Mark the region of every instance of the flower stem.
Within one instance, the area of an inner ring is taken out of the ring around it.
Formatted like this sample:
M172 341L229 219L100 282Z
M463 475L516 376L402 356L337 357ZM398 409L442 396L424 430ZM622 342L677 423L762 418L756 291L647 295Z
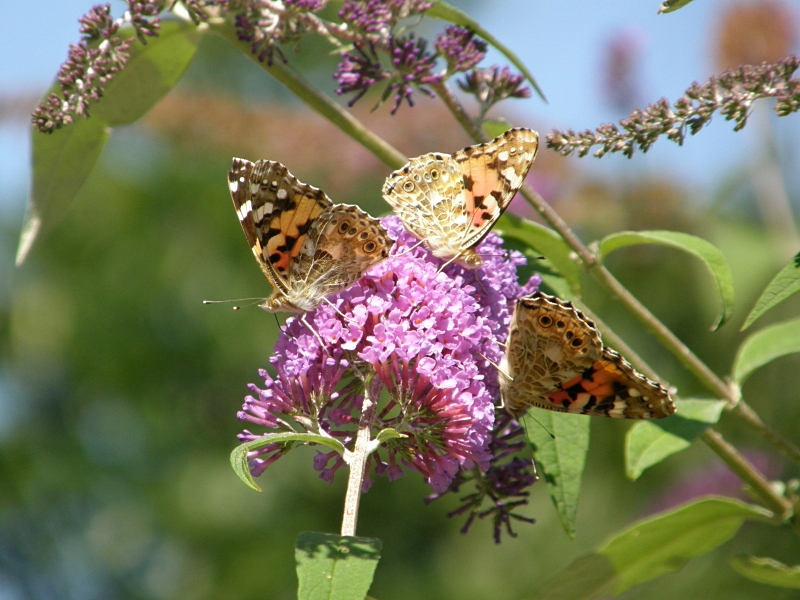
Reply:
M349 467L349 472L341 531L341 536L354 536L356 532L359 505L368 456L371 450L371 431L376 412L377 400L377 388L373 387L374 373L369 373L366 378L364 384L364 396L359 427L352 452L346 450L343 458Z
M749 484L755 493L770 510L781 520L788 518L792 512L792 506L791 502L779 494L770 484L736 449L723 439L722 435L711 427L701 435L701 439L734 471L741 480Z
M278 60L270 66L265 62L260 62L251 54L249 44L239 40L234 26L228 21L210 23L210 30L223 37L240 49L311 108L320 114L374 154L377 158L393 169L399 168L408 160L404 155L390 144L372 132L350 113L312 85L296 70Z
M800 448L785 438L770 426L763 422L754 410L743 401L741 401L733 408L732 412L736 414L772 444L786 456L798 465L800 465Z

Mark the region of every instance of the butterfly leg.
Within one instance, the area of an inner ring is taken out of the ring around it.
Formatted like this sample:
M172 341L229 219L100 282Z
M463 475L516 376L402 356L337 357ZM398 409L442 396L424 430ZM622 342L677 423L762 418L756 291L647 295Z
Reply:
M340 316L346 321L350 323L358 323L340 311L328 298L324 298L323 300L329 304L336 312L339 316Z
M403 256L411 252L420 246L423 245L424 241L420 240L415 244L403 251L396 254L392 255L392 257L396 257Z
M328 355L328 350L326 345L319 334L306 319L303 313L300 318L301 321L308 329L317 339L320 344L320 348Z

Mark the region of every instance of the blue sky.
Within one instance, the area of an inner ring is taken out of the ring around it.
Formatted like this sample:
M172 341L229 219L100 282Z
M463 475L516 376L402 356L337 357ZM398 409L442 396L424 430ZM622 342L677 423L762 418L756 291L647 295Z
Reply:
M618 0L610 3L593 0L500 0L469 3L464 9L517 53L530 69L549 98L548 105L535 99L518 104L524 115L546 132L553 127L578 129L589 128L620 118L604 101L601 85L604 56L602 50L611 37L624 31L639 40L641 93L648 102L664 97L675 101L694 80L702 81L715 72L710 57L714 41L716 18L726 0L697 0L676 13L657 15L658 0ZM30 0L18 2L0 1L4 9L0 29L0 97L23 91L39 93L50 84L71 43L79 39L77 19L95 2L84 0ZM730 124L717 117L709 128L680 147L661 139L647 155L638 155L631 161L615 157L586 161L593 168L619 172L656 171L678 178L701 191L710 191L722 175L743 164L754 150L752 131L734 133ZM27 125L0 123L0 200L0 207L19 215L29 179ZM800 118L795 115L775 121L781 134L796 132ZM114 15L122 14L122 2L112 3ZM798 136L783 136L794 141Z

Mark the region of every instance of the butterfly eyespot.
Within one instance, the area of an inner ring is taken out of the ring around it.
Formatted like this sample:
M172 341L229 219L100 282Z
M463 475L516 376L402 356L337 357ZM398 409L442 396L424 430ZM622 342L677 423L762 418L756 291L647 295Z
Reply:
M348 234L354 236L358 231L359 230L355 227L353 227L349 229Z
M543 327L547 327L551 326L553 322L551 318L547 315L543 315L539 317L539 324Z
M342 221L339 226L338 229L339 233L343 234L348 232L349 228L350 230L350 225L348 221Z
M364 244L362 248L366 253L370 253L374 252L377 247L377 244L373 241L369 241Z
M563 329L566 325L566 323L562 320L560 320L556 322L556 327L559 329Z
M409 192L410 192L414 191L415 187L414 183L408 180L404 182L403 187L404 191Z
M369 232L365 231L364 231L359 235L359 239L361 239L363 240L368 238L369 236Z
M566 340L570 340L574 337L574 333L571 331L567 331L565 334L565 338Z
M573 348L577 348L581 346L583 342L582 338L575 338L571 340L570 344Z
M436 169L431 169L430 174L431 179L435 181L439 179L439 171Z

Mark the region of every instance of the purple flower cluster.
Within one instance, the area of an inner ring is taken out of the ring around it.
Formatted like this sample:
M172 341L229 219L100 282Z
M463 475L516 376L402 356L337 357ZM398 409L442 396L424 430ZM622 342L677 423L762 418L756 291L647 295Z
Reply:
M366 51L359 43L354 45L355 52L346 52L342 54L342 60L333 76L340 83L335 92L339 95L353 92L357 92L356 96L349 101L348 105L352 106L366 93L371 86L380 81L389 77L388 73L384 70L376 54L373 46L368 46Z
M376 33L386 36L390 34L394 26L401 20L410 16L422 14L431 8L434 3L426 0L346 0L338 14L341 19L357 32L366 33Z
M491 233L478 248L485 260L483 269L467 270L452 264L440 272L441 262L418 244L394 216L382 220L396 242L393 257L372 269L352 287L330 299L335 307L324 303L305 317L315 331L311 331L297 318L287 319L271 361L278 375L273 377L262 371L265 383L263 390L253 385L238 418L275 431L289 431L297 427L335 437L347 445L353 440L361 412L365 373L373 372L377 386L373 394L383 391L374 422L375 432L391 427L404 437L388 439L369 459L370 472L393 480L403 475L403 467L420 472L436 492L445 493L459 472L490 469L493 462L494 401L498 396L497 373L487 359L498 363L502 353L496 341L505 339L515 299L536 289L538 277L523 287L516 282L516 268L525 262L521 254L503 252L500 238ZM287 450L284 446L275 445L254 451L250 456L251 472L256 476ZM319 453L313 464L328 481L344 463L338 453ZM238 438L243 442L258 439L258 435L245 431Z
M525 77L521 74L514 74L506 67L493 66L487 69L475 69L466 74L464 81L458 81L459 86L462 90L475 96L481 106L482 113L486 113L493 105L507 98L527 98L531 96L530 88L524 85Z
M413 87L430 96L434 94L422 86L440 83L443 78L441 74L434 74L430 71L435 67L436 59L435 55L426 52L427 41L423 39L416 39L412 34L406 38L392 38L390 42L390 50L391 60L395 70L395 74L385 94L395 93L395 101L391 114L395 114L404 98L410 107L414 105L412 97Z
M117 35L121 23L111 17L109 4L96 6L79 19L82 38L79 44L71 44L66 61L62 65L57 76L60 93L51 92L32 114L32 123L41 132L50 133L72 122L75 116L88 117L88 107L102 97L104 87L128 62L130 45L135 38L123 39ZM139 39L144 43L146 37L156 36L159 25L157 15L160 9L156 4L131 0L129 4L130 21Z
M466 71L473 68L484 58L487 47L487 43L476 37L474 31L458 26L453 25L445 28L445 32L438 36L435 46L439 54L447 61L449 73Z
M709 123L716 112L735 123L734 132L745 126L755 100L763 98L775 98L774 110L778 116L784 116L800 110L800 79L793 76L800 66L800 58L793 55L774 63L763 63L759 65L744 65L728 71L701 84L696 82L673 104L664 98L641 109L637 108L617 125L612 123L603 124L595 130L585 130L581 132L555 130L547 136L547 146L565 156L576 152L579 157L584 157L595 147L594 156L599 158L607 154L620 152L630 159L637 148L646 153L661 135L682 146L687 135L694 135Z

